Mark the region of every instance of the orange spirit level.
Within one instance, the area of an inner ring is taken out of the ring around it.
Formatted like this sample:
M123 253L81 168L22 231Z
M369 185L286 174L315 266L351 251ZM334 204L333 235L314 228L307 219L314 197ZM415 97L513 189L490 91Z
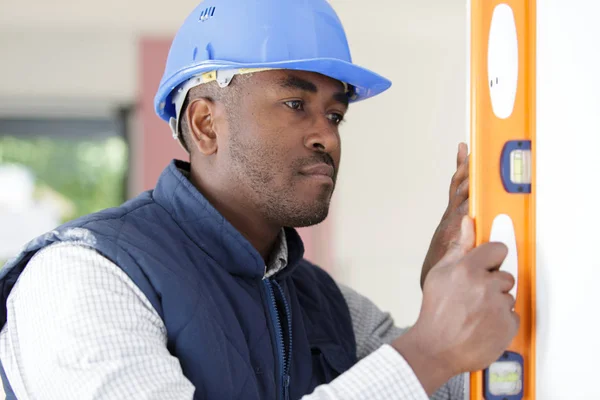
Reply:
M536 41L535 0L472 0L469 6L470 18L470 138L471 142L470 175L470 214L475 220L477 245L490 241L498 241L506 244L509 252L501 268L513 274L517 282L512 292L516 299L515 311L520 317L521 324L517 336L499 359L485 370L472 373L470 383L470 400L535 400L535 156L535 98L536 82L535 67Z

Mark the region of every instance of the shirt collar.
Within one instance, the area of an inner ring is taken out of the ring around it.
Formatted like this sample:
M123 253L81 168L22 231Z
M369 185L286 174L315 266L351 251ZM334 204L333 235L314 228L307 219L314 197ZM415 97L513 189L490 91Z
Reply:
M281 229L280 233L278 234L276 242L274 247L269 258L269 261L265 267L265 274L264 279L269 278L281 271L287 266L288 260L288 248L286 234L284 229Z

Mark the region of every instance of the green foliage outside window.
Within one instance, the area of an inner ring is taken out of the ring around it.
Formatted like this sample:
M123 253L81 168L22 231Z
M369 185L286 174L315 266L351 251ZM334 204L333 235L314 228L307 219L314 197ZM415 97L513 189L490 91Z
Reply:
M66 139L42 137L24 138L0 134L0 164L17 164L27 167L35 177L37 191L51 190L70 203L69 211L62 216L63 222L87 214L106 208L119 205L125 200L125 181L128 165L127 143L121 137L112 137L104 139L88 139L79 141ZM3 191L11 188L2 188Z

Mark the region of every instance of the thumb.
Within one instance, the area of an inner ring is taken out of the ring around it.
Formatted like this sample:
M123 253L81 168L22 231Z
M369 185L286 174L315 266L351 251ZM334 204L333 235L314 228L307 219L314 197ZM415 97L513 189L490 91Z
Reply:
M474 248L475 242L475 229L473 220L468 216L464 216L461 221L460 233L458 239L450 242L449 247L446 253L439 263L441 265L450 265L456 263L465 256L468 252Z

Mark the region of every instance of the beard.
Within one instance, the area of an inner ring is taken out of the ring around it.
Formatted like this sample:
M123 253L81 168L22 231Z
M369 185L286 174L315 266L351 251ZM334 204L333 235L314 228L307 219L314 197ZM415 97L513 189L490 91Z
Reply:
M328 215L333 188L324 185L313 197L302 191L301 180L305 178L298 174L290 171L297 171L302 167L321 162L333 165L333 161L327 153L315 153L313 156L289 162L289 157L263 142L258 141L242 140L238 132L230 136L230 143L229 150L236 183L242 195L246 196L252 207L262 214L265 219L278 226L299 228L320 224ZM334 188L336 176L334 176Z

